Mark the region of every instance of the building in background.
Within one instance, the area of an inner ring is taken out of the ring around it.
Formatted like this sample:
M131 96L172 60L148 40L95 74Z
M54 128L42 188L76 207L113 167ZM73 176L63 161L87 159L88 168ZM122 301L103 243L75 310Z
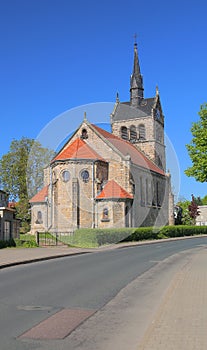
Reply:
M201 205L203 206L198 206L198 210L199 214L196 218L196 225L201 226L207 226L207 205Z
M19 236L19 232L20 222L19 220L15 218L15 213L16 211L11 203L8 202L8 194L4 191L0 190L0 240L9 240L13 238L18 238Z

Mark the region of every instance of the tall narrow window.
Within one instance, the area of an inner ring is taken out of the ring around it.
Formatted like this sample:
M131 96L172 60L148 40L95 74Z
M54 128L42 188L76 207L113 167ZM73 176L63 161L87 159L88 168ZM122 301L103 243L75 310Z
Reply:
M37 217L36 224L42 224L43 223L42 216L42 212L40 211L37 212Z
M128 140L128 132L127 127L123 126L121 128L121 138L125 140Z
M156 203L159 208L161 206L160 197L160 191L159 193L160 189L159 183L157 180L156 187L156 202L158 203Z
M139 132L139 140L145 140L146 139L146 135L145 126L142 124L140 124L138 128Z
M103 210L102 214L102 218L101 221L106 221L104 222L109 221L109 211L107 207L106 206Z
M136 127L133 125L130 127L130 140L131 142L136 141L137 137Z
M146 205L145 204L144 191L144 184L143 179L144 178L140 177L140 198L141 196L140 201L142 206Z
M150 203L150 198L149 200L150 196L149 191L149 186L148 179L146 179L146 204L149 205Z

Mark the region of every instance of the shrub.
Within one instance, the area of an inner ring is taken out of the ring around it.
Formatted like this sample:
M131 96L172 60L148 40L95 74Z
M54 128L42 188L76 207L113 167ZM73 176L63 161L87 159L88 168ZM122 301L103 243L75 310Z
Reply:
M152 227L142 227L135 229L135 231L126 239L123 240L125 241L136 241L152 239L158 239L178 237L191 236L201 234L207 234L207 226L192 226L180 225L177 225L173 226L165 226L159 229L159 228L156 229Z
M71 246L75 246L87 248L94 248L103 245L116 243L121 241L125 238L129 236L134 230L134 228L122 228L118 229L79 229L75 231L73 235L64 237L61 236L61 241Z
M16 245L15 241L13 238L6 241L4 240L0 240L0 249L6 248L9 247L15 247Z
M20 234L20 238L19 239L15 239L16 247L20 247L29 248L38 247L37 242L36 244L36 239L34 235L26 234Z

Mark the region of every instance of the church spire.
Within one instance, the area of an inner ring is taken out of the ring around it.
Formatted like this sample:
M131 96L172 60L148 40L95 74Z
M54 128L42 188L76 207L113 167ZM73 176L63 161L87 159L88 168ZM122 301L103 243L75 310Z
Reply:
M144 96L143 79L140 70L140 68L138 56L137 43L135 38L134 49L134 59L133 72L130 79L130 104L134 107L138 107L138 106L143 98Z

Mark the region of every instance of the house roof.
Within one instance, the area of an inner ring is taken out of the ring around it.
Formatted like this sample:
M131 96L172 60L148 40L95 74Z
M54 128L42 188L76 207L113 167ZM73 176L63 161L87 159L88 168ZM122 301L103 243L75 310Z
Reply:
M129 199L133 199L133 196L130 194L119 185L116 181L112 180L111 180L107 182L100 194L95 198L99 199L116 198Z
M86 159L99 160L106 161L95 151L83 140L79 138L77 138L70 144L62 149L55 157L52 161L53 162L57 160L76 159Z
M129 155L131 158L132 163L154 172L158 173L162 175L165 175L164 171L161 169L154 163L150 160L140 151L132 144L128 141L126 141L113 134L108 132L93 124L92 127L117 149L120 151L123 156L125 156Z
M29 202L31 203L36 202L45 202L46 200L47 195L48 197L48 185L44 187L35 195L35 196L31 198Z

